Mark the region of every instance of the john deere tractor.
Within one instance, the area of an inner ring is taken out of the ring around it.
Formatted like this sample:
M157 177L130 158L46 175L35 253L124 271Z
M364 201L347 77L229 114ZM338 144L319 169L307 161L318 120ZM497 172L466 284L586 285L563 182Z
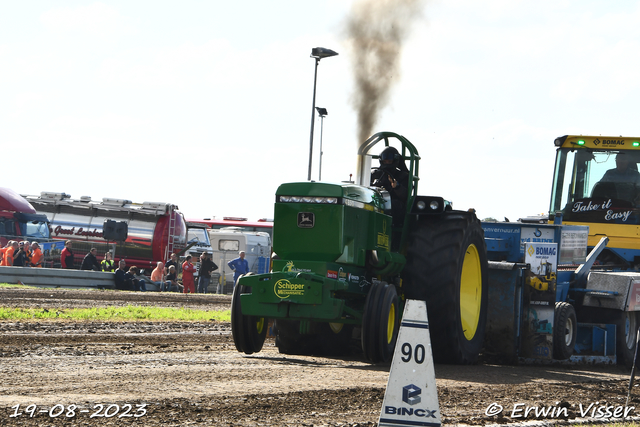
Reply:
M277 347L282 354L341 354L357 339L366 359L372 362L387 362L392 357L405 299L426 300L433 353L437 362L459 364L476 363L483 341L487 309L487 265L486 248L480 223L472 211L456 211L443 197L417 196L419 155L413 144L401 135L383 131L372 136L359 147L356 183L294 182L280 185L276 193L273 233L273 247L278 256L273 262L273 271L267 274L241 276L235 286L232 302L232 333L237 350L249 354L261 351L265 339L269 319L273 319ZM396 148L397 162L405 172L407 194L393 195L383 188L372 185L371 176L393 175L393 170L384 167L371 170L372 161L378 163L381 151L390 146Z

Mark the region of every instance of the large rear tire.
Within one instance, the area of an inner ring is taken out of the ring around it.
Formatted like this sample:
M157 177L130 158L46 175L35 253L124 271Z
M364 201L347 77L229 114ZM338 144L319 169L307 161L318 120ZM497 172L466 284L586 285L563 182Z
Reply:
M476 364L483 344L486 323L488 291L486 246L480 222L472 212L450 211L436 218L425 217L418 219L411 232L407 253L407 263L403 275L404 283L403 287L406 299L426 300L434 360L438 363L459 364Z

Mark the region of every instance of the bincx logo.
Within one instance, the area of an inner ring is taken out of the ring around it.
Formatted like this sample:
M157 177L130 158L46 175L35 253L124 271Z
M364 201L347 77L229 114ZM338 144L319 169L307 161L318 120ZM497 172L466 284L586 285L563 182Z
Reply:
M415 405L421 402L421 398L420 396L421 392L420 388L412 384L404 386L402 390L402 400L406 403L410 405Z

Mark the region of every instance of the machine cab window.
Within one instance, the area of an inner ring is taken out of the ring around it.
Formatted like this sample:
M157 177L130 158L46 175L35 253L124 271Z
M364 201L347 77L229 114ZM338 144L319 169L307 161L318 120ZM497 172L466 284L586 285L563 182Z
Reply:
M640 173L637 168L640 161L640 151L620 149L616 150L611 149L603 150L587 148L576 149L570 148L560 148L557 154L552 196L550 210L552 214L561 210L566 221L584 221L598 223L638 223L638 215L640 211Z

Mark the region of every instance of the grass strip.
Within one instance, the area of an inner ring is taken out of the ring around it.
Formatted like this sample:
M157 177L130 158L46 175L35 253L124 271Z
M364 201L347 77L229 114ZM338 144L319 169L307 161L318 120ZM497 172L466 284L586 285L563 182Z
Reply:
M112 307L73 309L14 308L0 307L0 320L54 319L79 320L120 321L135 320L158 321L213 321L230 322L230 310L218 311L195 310L186 308L169 308L133 306L129 305L125 307Z
M36 286L22 285L18 284L0 283L0 288L19 288L23 289L25 288L34 289L43 288Z

